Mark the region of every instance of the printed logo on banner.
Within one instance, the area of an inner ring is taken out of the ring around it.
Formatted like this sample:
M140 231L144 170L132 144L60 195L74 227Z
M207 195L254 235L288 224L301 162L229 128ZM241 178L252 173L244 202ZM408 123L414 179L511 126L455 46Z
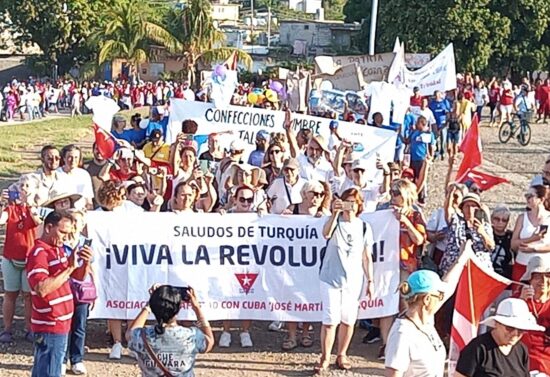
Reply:
M252 288L257 278L258 274L259 273L250 273L246 272L248 273L235 273L235 277L236 277L242 289L241 288L240 292L243 293L247 294L255 292Z

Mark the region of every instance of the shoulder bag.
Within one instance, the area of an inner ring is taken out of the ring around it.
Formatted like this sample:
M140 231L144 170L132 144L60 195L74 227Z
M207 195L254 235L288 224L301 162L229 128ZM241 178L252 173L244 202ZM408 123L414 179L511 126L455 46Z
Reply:
M170 372L162 363L154 352L147 340L146 334L145 332L145 328L141 328L141 338L142 340L148 355L152 359L155 364L155 366L159 368L164 374L164 377L173 377L173 376Z

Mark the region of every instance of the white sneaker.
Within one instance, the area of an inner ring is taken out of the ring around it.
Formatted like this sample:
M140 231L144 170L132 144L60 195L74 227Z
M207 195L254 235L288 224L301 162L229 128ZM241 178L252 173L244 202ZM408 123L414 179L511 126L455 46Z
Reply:
M221 335L219 341L219 347L224 348L229 348L231 344L231 334L228 332L223 331Z
M67 369L67 365L66 364L62 364L61 372L61 376L65 376L66 374Z
M242 332L240 333L241 347L244 348L249 348L253 347L253 345L249 332Z
M76 375L83 375L87 373L87 371L83 363L81 362L77 363L75 363L71 368L72 373Z
M122 352L123 348L120 342L118 342L114 344L111 350L109 355L109 359L115 359L120 360L122 355Z
M284 323L279 321L272 321L268 327L269 332L270 331L277 332L281 330L283 326Z

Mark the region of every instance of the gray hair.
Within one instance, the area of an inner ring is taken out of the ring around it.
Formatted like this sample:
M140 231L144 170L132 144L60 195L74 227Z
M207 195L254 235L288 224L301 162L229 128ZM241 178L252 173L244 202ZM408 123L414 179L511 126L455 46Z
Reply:
M492 212L492 215L502 214L506 216L510 216L511 212L509 208L504 204L502 203L500 203L496 205Z

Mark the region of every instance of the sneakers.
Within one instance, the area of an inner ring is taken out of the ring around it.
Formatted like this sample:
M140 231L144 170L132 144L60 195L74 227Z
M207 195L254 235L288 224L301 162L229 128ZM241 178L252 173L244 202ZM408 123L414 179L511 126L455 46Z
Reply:
M111 350L109 355L109 359L113 359L120 360L122 355L122 352L123 348L120 342L116 342L113 346Z
M268 327L269 332L270 331L277 332L281 330L283 326L283 322L275 321L272 321Z
M66 374L67 369L67 365L65 364L66 363L62 364L61 372L61 376L65 376Z
M378 360L385 360L385 349L386 345L382 345L379 349L378 356Z
M83 375L87 373L87 371L83 363L81 362L77 363L75 363L71 368L72 373L76 375ZM66 369L66 366L65 367Z
M219 347L224 348L229 348L231 344L231 334L228 332L223 331L221 335L218 343Z
M243 348L249 348L253 347L253 345L249 332L241 332L240 336L241 346Z
M381 336L380 329L377 327L372 327L371 329L363 339L363 343L370 344L376 343L377 342L381 340Z
M1 333L0 334L0 343L9 343L13 342L13 335L11 331L6 330Z

